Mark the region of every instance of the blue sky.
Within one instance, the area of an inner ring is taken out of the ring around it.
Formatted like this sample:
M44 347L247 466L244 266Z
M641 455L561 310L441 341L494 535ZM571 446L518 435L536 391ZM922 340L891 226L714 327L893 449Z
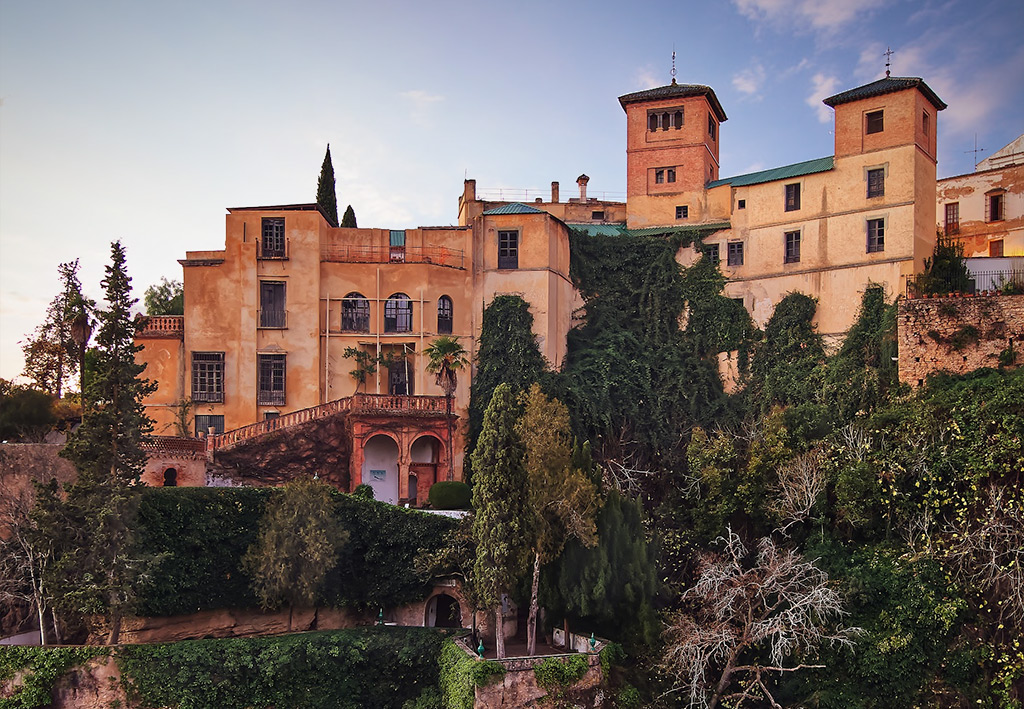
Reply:
M23 368L18 342L36 326L57 289L57 263L79 257L86 290L96 298L111 239L124 241L137 294L163 276L180 279L183 252L222 247L225 207L313 201L325 144L331 143L340 207L352 203L361 226L397 228L454 223L463 177L475 178L479 188L544 189L556 179L567 196L580 172L591 176L589 192L625 192L625 120L616 96L669 82L673 46L679 83L711 84L730 118L721 128L722 177L832 154L831 113L819 99L881 77L886 46L891 46L893 76L922 76L950 107L939 115L939 177L971 171L976 133L981 159L1024 132L1024 6L1019 0L925 1L888 0L774 0L607 2L558 1L509 3L381 0L377 2L39 2L0 0L0 377L13 378Z

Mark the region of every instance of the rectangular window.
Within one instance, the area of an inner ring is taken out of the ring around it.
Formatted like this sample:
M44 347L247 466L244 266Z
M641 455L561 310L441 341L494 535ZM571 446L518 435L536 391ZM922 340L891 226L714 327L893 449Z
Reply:
M267 259L282 259L286 257L285 218L262 218L262 231L260 245L260 257Z
M663 184L665 180L665 169L656 169L655 172L655 184Z
M959 234L960 229L959 224L959 203L947 203L945 206L945 235L952 235Z
M668 168L666 172L667 178L667 183L674 183L676 180L676 172L675 168Z
M280 412L274 411L265 411L264 414L264 420L269 421L276 420L280 418Z
M800 183L795 183L793 184L785 185L785 211L795 211L800 209L801 202L800 195Z
M784 233L785 243L784 263L796 263L800 261L800 249L801 235L800 231L793 231Z
M877 111L866 113L866 134L873 134L883 132L884 128L884 111Z
M746 200L744 199L739 199L737 205L737 209L741 210L746 208Z
M713 116L710 112L708 115L708 133L712 141L716 139L716 124Z
M998 240L994 240L989 243L989 257L1003 257L1004 253L1003 247L1004 243L1003 238Z
M930 116L927 111L923 111L922 116L922 127L923 133L927 138L930 133Z
M389 260L394 263L404 263L406 251L406 232L403 230L390 230L389 245Z
M992 222L997 221L1002 221L1004 218L1004 212L1003 208L1004 200L1004 196L1002 192L1001 193L988 195L988 210L989 216L988 221Z
M705 244L703 247L703 252L706 258L714 265L718 265L720 262L720 244Z
M191 397L194 402L224 402L224 352L192 352L192 378Z
M195 414L195 429L197 438L201 434L206 435L211 432L216 435L224 433L224 415Z
M743 242L731 242L728 244L727 255L727 264L730 266L742 266L744 261L743 248Z
M884 245L885 219L869 219L867 222L867 253L884 252Z
M286 288L284 282L270 281L260 281L260 297L259 328L283 328L287 327L286 318L285 298Z
M258 374L257 405L264 405L283 406L286 402L285 384L286 366L286 354L257 354Z
M498 231L498 269L514 269L518 268L518 231Z
M682 206L676 206L675 211L675 219L688 219L688 205L684 205Z
M605 219L605 211L592 211L592 220L601 221Z
M878 168L867 170L867 198L874 198L884 196L884 187L885 173L884 168Z

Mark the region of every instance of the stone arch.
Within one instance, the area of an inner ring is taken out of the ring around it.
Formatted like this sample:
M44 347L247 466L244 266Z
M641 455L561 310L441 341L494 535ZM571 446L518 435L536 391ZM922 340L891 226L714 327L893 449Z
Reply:
M427 500L430 487L439 480L444 479L444 472L446 468L446 448L443 440L435 434L430 432L422 432L415 437L410 446L410 456L409 497L417 499L417 504L421 504ZM415 476L415 489L413 480Z
M375 499L393 504L397 504L399 497L399 465L400 451L399 442L387 432L376 432L366 437L363 448L361 478L363 483L370 485L373 489Z
M428 627L463 628L462 608L458 598L444 591L431 596L425 605L424 614L424 625Z

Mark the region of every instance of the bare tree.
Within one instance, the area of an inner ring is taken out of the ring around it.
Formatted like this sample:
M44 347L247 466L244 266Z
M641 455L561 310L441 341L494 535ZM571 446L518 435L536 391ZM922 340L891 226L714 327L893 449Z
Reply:
M792 525L808 518L814 506L825 490L826 484L825 472L822 468L820 451L816 449L796 457L785 464L778 470L776 483L773 487L774 498L770 504L773 511L785 525L778 531L784 533Z
M826 625L845 616L840 597L831 587L826 574L795 552L776 545L770 538L761 539L753 556L729 528L726 538L719 538L725 551L701 555L697 584L683 595L690 608L674 615L664 633L666 648L660 668L673 679L673 692L686 692L690 706L713 709L724 701L737 708L749 700L768 701L772 707L780 708L770 692L769 676L824 666L789 663L790 657L809 654L824 643L852 645L851 637L858 629ZM771 664L762 664L760 659L766 651Z

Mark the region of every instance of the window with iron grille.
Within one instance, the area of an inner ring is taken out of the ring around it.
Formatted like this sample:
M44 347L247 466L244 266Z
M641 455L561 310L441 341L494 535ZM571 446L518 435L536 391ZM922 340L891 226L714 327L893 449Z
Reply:
M269 281L260 281L260 304L259 323L261 328L286 328L286 323L285 295L286 291L285 282Z
M196 402L224 402L224 352L192 352L192 374L191 399Z
M257 404L283 406L286 402L286 354L257 354L258 381Z
M869 219L867 222L867 253L884 252L884 243L885 219Z
M785 244L784 263L796 263L800 261L800 255L801 235L800 231L793 231L784 233Z
M945 206L945 235L952 235L959 234L960 229L959 224L959 203L947 203Z
M453 304L451 298L446 295L442 295L438 300L437 309L437 330L438 334L451 334L453 329Z
M884 196L884 187L885 173L884 168L878 168L876 169L871 169L867 171L867 198L874 198Z
M785 211L795 211L800 209L801 200L800 195L800 184L798 183L785 185Z
M518 248L519 232L514 230L498 231L498 269L514 269L518 268Z
M369 302L361 293L353 292L346 295L342 303L342 315L341 330L351 332L369 332Z
M683 205L681 206L676 206L675 211L675 219L688 219L688 205Z
M262 233L260 247L260 258L277 259L286 257L285 218L262 218Z
M389 297L385 304L384 323L384 332L389 333L403 333L412 331L412 301L405 293L396 293Z
M720 244L705 244L703 247L703 251L705 258L707 258L711 264L716 265L720 263Z
M727 264L730 266L742 266L744 261L744 255L743 242L732 242L728 244L727 255Z
M992 194L987 195L988 217L988 221L992 222L997 221L1002 221L1004 218L1004 195L1001 191L1000 193Z
M866 134L873 134L883 132L884 128L884 111L877 111L866 113Z
M218 435L224 433L224 415L196 414L194 419L195 423L195 429L197 438L201 434L207 434L211 432Z

